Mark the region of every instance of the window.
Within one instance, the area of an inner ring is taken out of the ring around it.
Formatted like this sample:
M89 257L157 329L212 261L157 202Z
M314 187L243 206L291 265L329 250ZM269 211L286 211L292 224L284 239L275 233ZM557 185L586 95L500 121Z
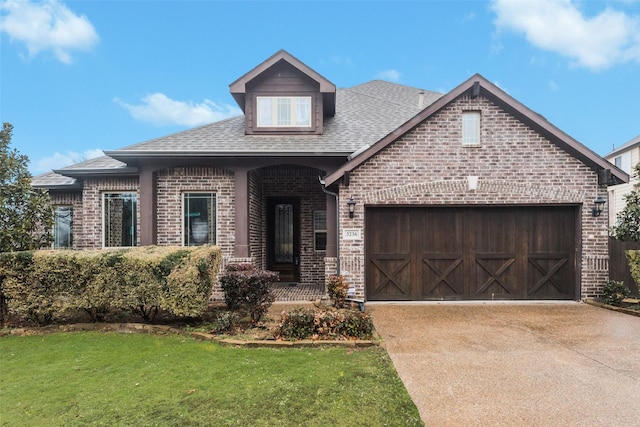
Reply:
M183 246L192 246L208 244L216 244L216 195L213 193L183 193L183 210L184 214L183 231Z
M257 127L311 127L311 97L257 97Z
M326 219L326 211L322 210L317 210L319 211L314 211L314 249L317 251L326 251L327 240Z
M462 114L462 143L465 145L476 145L480 143L480 111L464 111Z
M67 249L72 247L72 207L68 206L58 206L54 208L53 247L55 249Z
M615 165L616 167L621 168L622 166L622 156L618 156L614 158Z
M103 233L104 239L103 243L104 247L125 247L137 245L137 223L136 219L137 203L137 193L105 193L103 196Z

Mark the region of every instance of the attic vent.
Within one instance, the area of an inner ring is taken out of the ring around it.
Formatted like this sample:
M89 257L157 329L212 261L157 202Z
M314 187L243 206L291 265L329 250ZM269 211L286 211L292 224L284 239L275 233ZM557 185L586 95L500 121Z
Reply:
M480 94L480 84L477 80L473 85L471 94L471 98L473 99L477 98Z

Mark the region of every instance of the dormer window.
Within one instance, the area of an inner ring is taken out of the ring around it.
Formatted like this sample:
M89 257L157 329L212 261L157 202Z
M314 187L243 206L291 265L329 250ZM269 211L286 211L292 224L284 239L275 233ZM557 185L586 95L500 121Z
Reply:
M277 96L257 96L257 127L311 127L311 97Z

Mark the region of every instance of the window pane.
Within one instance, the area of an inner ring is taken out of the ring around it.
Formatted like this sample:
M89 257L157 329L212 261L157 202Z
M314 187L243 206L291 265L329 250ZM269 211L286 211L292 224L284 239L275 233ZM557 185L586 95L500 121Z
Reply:
M268 97L257 97L257 122L258 126L268 126L273 124L272 98Z
M184 215L183 234L184 238L183 243L185 246L189 246L209 244L216 244L216 205L215 193L184 193Z
M55 208L54 219L54 227L53 231L54 243L54 249L72 248L72 207L66 206L60 206Z
M136 218L137 196L135 193L110 193L104 195L104 247L116 247L137 246L137 227Z
M480 144L480 112L474 111L468 111L463 113L462 118L462 144Z
M311 108L311 99L307 97L296 98L296 126L310 126L311 124L310 112Z
M326 210L319 210L314 212L314 247L316 251L325 251L326 249L327 234L326 231Z
M280 126L286 126L291 125L291 98L286 98L280 97L282 98L277 98L277 109L278 113L277 124Z

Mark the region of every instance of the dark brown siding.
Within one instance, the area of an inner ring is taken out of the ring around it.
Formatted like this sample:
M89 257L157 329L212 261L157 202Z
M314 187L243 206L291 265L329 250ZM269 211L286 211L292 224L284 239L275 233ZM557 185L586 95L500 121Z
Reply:
M280 62L247 85L245 113L247 134L281 133L292 134L321 134L323 127L323 105L319 90L319 84L290 65L284 62ZM302 130L294 128L265 128L257 129L255 125L255 98L262 95L283 96L312 96L313 124L311 130Z

